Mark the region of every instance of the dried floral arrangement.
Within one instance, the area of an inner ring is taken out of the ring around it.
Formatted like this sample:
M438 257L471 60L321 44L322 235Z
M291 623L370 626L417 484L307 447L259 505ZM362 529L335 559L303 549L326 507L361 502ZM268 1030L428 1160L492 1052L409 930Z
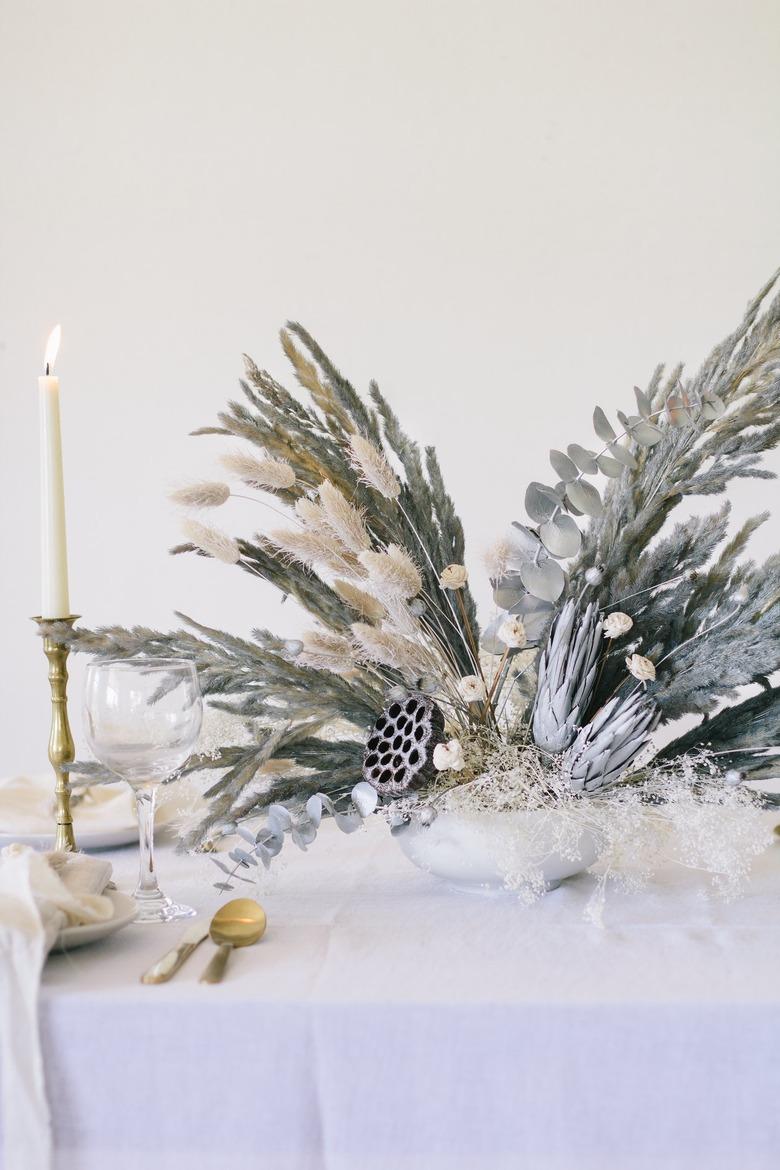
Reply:
M574 443L550 453L551 481L527 486L524 521L516 522L485 556L496 612L481 630L464 565L464 534L434 452L409 439L375 382L364 400L302 326L290 323L280 337L305 401L247 358L242 400L231 402L215 424L195 432L239 441L221 458L225 476L180 489L173 498L190 513L214 512L236 493L262 501L271 521L261 534L237 538L193 515L183 521L187 542L172 551L217 559L270 582L309 612L312 627L298 640L258 629L246 640L179 615L185 627L172 633L114 627L73 632L74 649L107 656L191 656L210 705L243 720L250 734L192 758L185 771L212 774L205 816L183 836L186 848L208 848L237 833L244 842L231 850L222 889L260 861L267 867L288 837L305 849L327 814L347 833L376 812L398 830L413 820L427 824L443 809L564 811L574 825L598 824L613 870L641 812L685 837L697 816L706 829L687 845L687 861L733 877L766 835L752 820L740 854L736 821L716 838L707 811L722 807L754 818L756 802L740 781L775 773L780 730L780 689L770 678L780 667L780 554L759 565L743 557L750 535L769 513L729 530L729 506L674 522L675 508L694 497L724 494L735 478L771 478L760 457L780 440L780 300L773 279L757 294L738 329L716 348L693 378L659 366L629 415L593 412L594 449ZM653 731L686 715L697 724L655 751ZM532 866L511 876L514 886L534 887Z

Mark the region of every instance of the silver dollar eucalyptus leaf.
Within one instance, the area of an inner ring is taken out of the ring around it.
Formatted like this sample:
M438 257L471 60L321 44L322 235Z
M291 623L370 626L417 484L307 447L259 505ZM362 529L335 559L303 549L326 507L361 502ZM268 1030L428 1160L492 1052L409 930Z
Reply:
M556 601L565 588L565 574L555 560L548 560L537 564L529 562L521 566L520 575L523 583L530 593L540 599L552 602Z
M616 478L621 475L625 465L621 463L617 460L605 454L600 454L597 459L598 467L601 472L609 477Z
M567 452L570 458L581 472L591 475L595 475L598 469L594 452L584 448L578 444L570 444L567 448Z
M525 497L525 509L530 518L536 523L548 521L560 507L560 503L553 488L537 482L531 482L528 486Z
M351 795L352 800L360 816L364 819L371 815L377 807L379 797L377 791L371 785L364 781L359 781L352 790Z
M565 558L576 556L581 546L581 533L576 523L571 517L564 514L555 515L546 523L541 525L539 531L540 537L546 548L554 557Z
M539 659L537 691L532 720L534 740L543 750L559 754L573 742L582 716L587 708L594 687L602 641L601 625L597 606L592 602L583 614L574 601L568 600L554 621L545 648Z
M599 492L594 486L586 481L579 480L567 485L567 496L575 508L592 517L599 517L603 511L603 506Z
M638 465L635 457L628 449L617 442L609 444L609 450L611 455L614 459L630 469L636 469Z
M640 388L635 386L634 391L638 410L640 415L646 420L650 419L652 415L652 406L648 397Z
M632 430L632 435L642 446L651 447L657 443L663 436L663 431L652 423L641 420L635 423Z
M510 610L526 593L519 572L510 572L496 582L493 592L493 599L497 607L503 610Z
M313 823L317 826L321 823L322 813L322 800L315 794L310 797L307 802L305 808L307 814Z
M616 433L607 418L602 408L597 406L594 411L593 416L593 423L594 429L599 439L606 443L612 443L617 437Z
M554 449L550 451L550 462L553 468L562 481L568 483L577 478L578 470L576 465L567 455L560 451Z
M508 549L507 562L508 570L519 571L521 565L529 560L538 559L544 555L540 540L537 535L526 526L514 521L505 535Z

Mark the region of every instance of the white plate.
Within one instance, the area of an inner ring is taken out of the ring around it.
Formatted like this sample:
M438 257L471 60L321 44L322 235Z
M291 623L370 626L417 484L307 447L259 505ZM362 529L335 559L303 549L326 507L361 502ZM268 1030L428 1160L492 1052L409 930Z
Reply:
M76 836L78 849L87 851L114 848L138 842L138 825L126 825L113 829L80 829L76 826ZM24 834L0 832L0 847L13 843L29 845L35 848L49 851L54 848L55 833Z
M108 889L104 892L111 900L114 906L114 915L110 920L67 927L60 932L54 945L53 950L67 951L102 939L116 932L134 920L137 912L134 899L116 890Z

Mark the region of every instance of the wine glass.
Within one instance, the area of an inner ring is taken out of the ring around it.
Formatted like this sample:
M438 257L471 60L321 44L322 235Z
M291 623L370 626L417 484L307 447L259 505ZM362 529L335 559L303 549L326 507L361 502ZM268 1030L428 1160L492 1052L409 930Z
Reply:
M134 894L139 922L165 922L194 915L196 911L190 907L173 903L159 888L154 865L153 848L154 816L157 787L187 760L196 742L202 723L202 703L196 670L192 662L183 659L136 658L128 660L97 660L88 665L85 685L84 724L87 740L97 760L118 776L129 783L135 794L139 826L140 862L138 885Z

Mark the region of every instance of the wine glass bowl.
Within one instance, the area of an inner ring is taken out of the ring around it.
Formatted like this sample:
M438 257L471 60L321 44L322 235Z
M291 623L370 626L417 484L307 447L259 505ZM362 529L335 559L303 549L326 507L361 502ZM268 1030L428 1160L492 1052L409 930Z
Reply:
M138 886L134 894L138 908L137 922L162 922L195 914L190 907L175 904L160 891L154 870L153 847L153 823L157 787L184 764L196 744L202 721L202 703L196 670L192 662L184 659L134 659L93 660L87 668L84 704L84 725L87 741L97 760L133 788L138 812L141 860Z

